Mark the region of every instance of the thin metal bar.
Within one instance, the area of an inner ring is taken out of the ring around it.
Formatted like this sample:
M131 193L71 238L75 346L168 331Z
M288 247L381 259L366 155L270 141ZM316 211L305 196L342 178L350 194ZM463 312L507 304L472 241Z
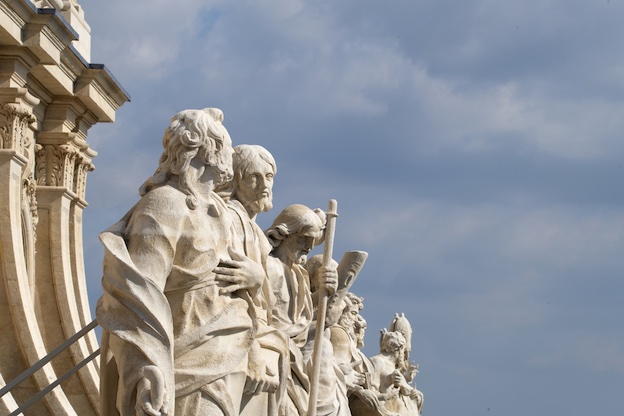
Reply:
M16 416L23 412L64 381L94 359L100 354L100 349L98 349L74 367L65 373L58 379L42 390L10 414L8 416Z
M93 321L58 347L14 379L0 390L0 397L4 396L7 393L14 387L29 377L45 365L79 339L81 338L98 325L96 320Z

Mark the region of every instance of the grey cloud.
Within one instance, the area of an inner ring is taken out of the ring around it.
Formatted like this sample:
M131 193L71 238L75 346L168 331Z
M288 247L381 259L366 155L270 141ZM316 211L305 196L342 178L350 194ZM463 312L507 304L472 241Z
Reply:
M93 58L106 64L134 98L119 111L115 126L95 126L89 141L99 153L88 183L89 208L85 212L85 245L92 306L100 292L101 250L96 234L118 220L138 200L137 188L156 168L162 133L170 116L183 108L220 107L225 111L225 123L235 143L257 143L269 148L278 162L274 210L258 217L265 228L285 205L297 202L324 209L329 198L338 198L340 214L336 239L336 256L349 249L369 250L370 257L354 288L365 300L365 316L369 324L366 352L377 352L377 330L388 325L395 312L405 312L417 328L414 343L421 368L417 381L428 398L425 411L437 414L520 414L617 414L624 338L620 328L624 235L622 111L621 4L617 2L392 1L383 3L359 0L340 2L188 2L173 11L171 2L81 2L93 30Z

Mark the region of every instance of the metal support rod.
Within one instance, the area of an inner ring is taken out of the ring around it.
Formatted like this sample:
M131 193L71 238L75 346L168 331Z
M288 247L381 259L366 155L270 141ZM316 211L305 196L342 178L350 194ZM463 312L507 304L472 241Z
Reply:
M100 349L98 349L74 367L65 373L59 378L48 386L39 392L13 412L8 415L10 416L16 416L22 413L27 409L60 384L87 364L97 357L100 353Z
M31 376L58 355L79 339L81 338L98 325L97 321L93 319L93 321L58 347L32 366L23 372L0 390L0 398L7 393L13 388L26 379Z

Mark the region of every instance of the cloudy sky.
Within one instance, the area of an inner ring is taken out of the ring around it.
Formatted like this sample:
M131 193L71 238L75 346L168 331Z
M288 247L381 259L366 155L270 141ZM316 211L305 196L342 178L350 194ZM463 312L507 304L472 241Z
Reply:
M350 248L369 251L369 260L352 289L366 299L363 313L369 327L365 350L370 356L378 352L378 331L389 324L395 312L404 312L414 325L413 359L421 364L417 384L425 395L425 416L522 415L610 416L622 413L621 395L624 390L624 139L624 0L437 0L245 1L81 0L92 29L92 62L106 64L133 99L118 111L116 124L99 124L90 130L89 144L99 152L88 185L89 208L85 212L85 248L91 303L100 296L102 249L96 234L121 218L138 198L137 188L155 169L161 150L161 135L171 115L185 108L219 107L225 112L225 123L235 143L261 144L272 152L278 164L274 209L258 218L264 229L281 209L294 202L325 209L330 198L338 199L340 215L336 234L336 258Z

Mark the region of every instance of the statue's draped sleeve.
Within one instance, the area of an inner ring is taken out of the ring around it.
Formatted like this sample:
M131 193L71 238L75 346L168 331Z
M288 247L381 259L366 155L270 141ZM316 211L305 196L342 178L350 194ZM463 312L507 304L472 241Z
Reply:
M217 196L192 210L187 207L184 194L170 187L164 186L151 191L118 223L100 235L105 248L103 284L104 293L97 306L96 315L103 329L106 351L102 350L104 367L112 372L103 376L102 397L107 397L110 412L102 411L105 416L117 414L111 403L116 403L121 415L135 414L136 386L141 368L153 364L161 370L172 406L174 398L202 388L218 402L228 403L227 392L209 388L210 384L242 365L253 339L253 330L247 302L236 295L220 295L219 288L223 285L215 280L214 267L229 256L227 249L232 243L232 224L224 202Z
M155 281L137 269L130 255L124 236L126 221L122 220L101 234L100 238L105 248L103 276L102 282L104 293L97 306L96 314L99 322L103 329L102 358L104 371L102 385L103 409L105 415L116 415L119 408L122 415L133 414L136 397L136 384L139 379L139 369L149 365L156 365L163 374L167 391L174 392L173 351L173 333L171 312L162 289L164 283L161 272L160 281ZM157 247L156 252L163 249Z

